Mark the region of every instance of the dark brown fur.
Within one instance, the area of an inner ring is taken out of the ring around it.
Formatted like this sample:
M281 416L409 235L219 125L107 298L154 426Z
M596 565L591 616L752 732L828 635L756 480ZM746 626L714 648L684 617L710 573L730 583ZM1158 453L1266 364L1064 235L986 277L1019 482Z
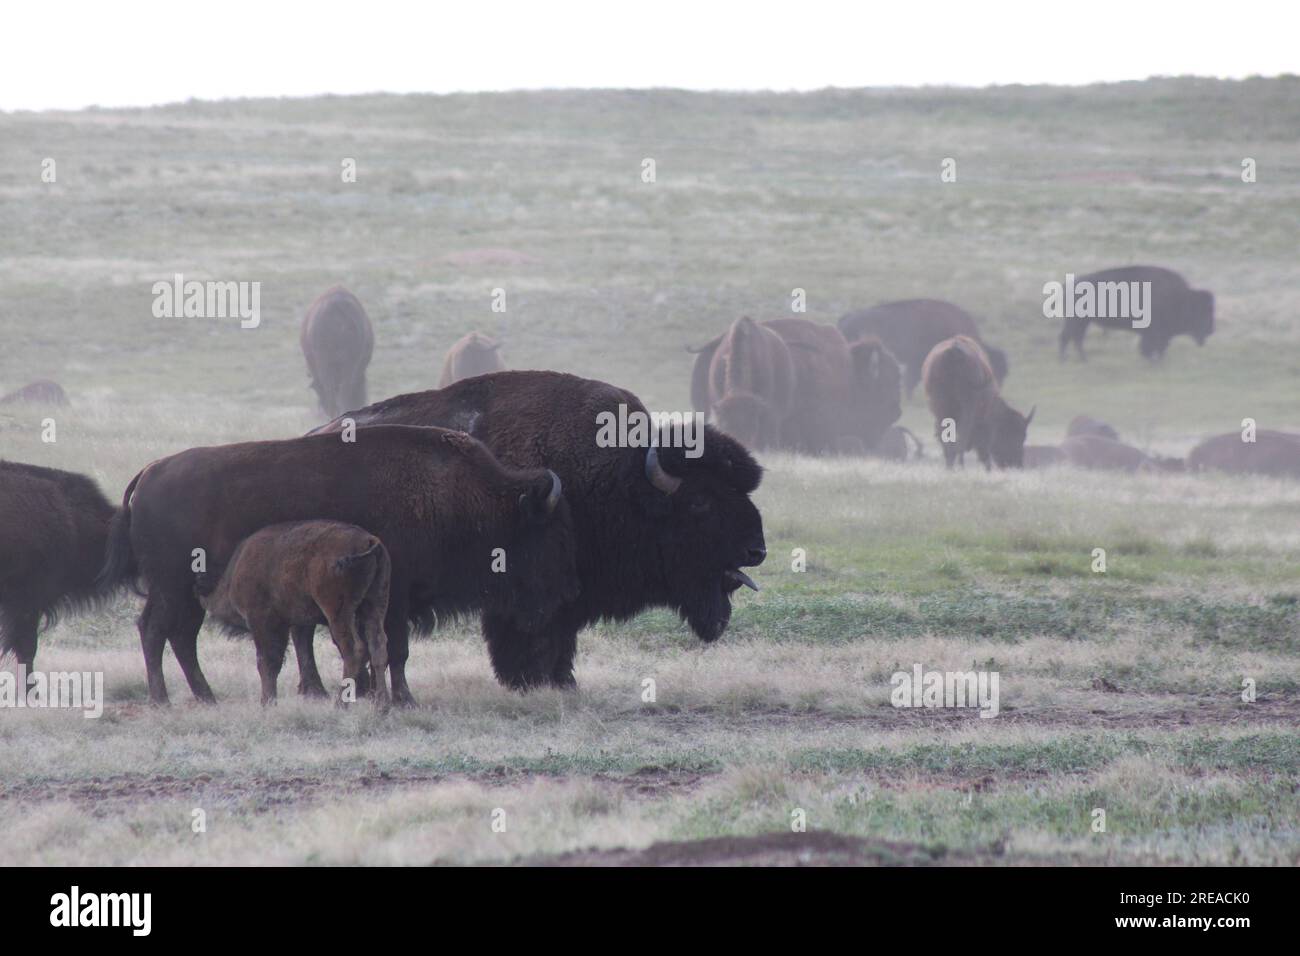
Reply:
M13 653L18 663L30 669L34 662L39 627L53 624L61 612L89 609L107 599L130 575L119 574L99 582L96 575L103 563L109 526L115 510L94 482L81 474L0 460L0 657Z
M444 389L397 396L356 413L358 423L436 424L469 431L507 464L517 467L549 467L560 475L573 516L581 592L556 610L545 624L529 632L490 609L483 614L482 626L495 672L503 683L521 689L542 685L573 687L578 630L600 620L625 620L650 607L665 606L677 611L701 640L714 641L724 632L731 615L730 597L742 584L737 569L762 563L766 553L761 517L749 497L761 481L761 469L739 443L710 426L705 427L702 458L688 459L679 448L658 448L660 466L675 485L671 492L650 481L647 448L597 446L597 415L626 406L631 411L646 411L634 394L606 383L550 371L505 371L462 381ZM340 428L337 420L319 431Z
M986 468L1022 467L1025 437L1034 409L1026 416L1015 410L1002 399L994 374L980 344L967 336L957 336L935 346L923 364L922 377L930 408L935 418L935 433L943 449L947 466L951 466L972 448ZM955 422L956 441L943 441L945 419Z
M502 466L483 445L463 433L434 428L381 426L357 429L352 443L339 434L191 449L149 465L127 488L123 510L111 527L106 575L134 560L149 594L139 622L152 701L167 701L161 665L164 643L170 642L194 695L207 703L215 700L197 661L196 638L205 613L194 595L193 549L204 549L208 573L222 573L241 540L269 524L327 518L366 528L383 542L391 560L392 583L385 621L393 699L400 704L412 702L405 675L410 623L426 629L434 620L485 609L527 634L577 595L572 524L555 475L542 469L514 470ZM505 573L491 569L498 547L506 553Z
M1095 470L1111 470L1133 472L1155 468L1156 460L1139 449L1114 439L1097 434L1074 434L1064 440L1060 447L1069 462L1076 467Z
M358 693L373 690L377 707L387 708L390 698L387 682L387 644L383 626L388 604L391 573L390 558L380 539L361 528L339 522L321 520L273 525L255 532L237 546L223 575L212 585L210 575L199 575L195 593L205 611L231 630L251 632L256 649L263 705L275 702L277 678L283 664L291 629L327 625L344 664L344 680L351 680ZM366 666L372 667L374 684L371 688Z
M1086 359L1082 343L1089 324L1094 323L1105 328L1136 332L1139 336L1139 352L1145 359L1156 360L1163 356L1172 338L1185 334L1194 338L1199 346L1214 332L1214 296L1208 291L1192 289L1181 275L1166 268L1149 266L1130 266L1104 270L1075 278L1075 288L1087 281L1095 284L1115 282L1150 282L1150 324L1144 329L1134 329L1131 317L1086 318L1074 317L1065 318L1058 342L1059 358L1064 361L1068 345L1072 342L1080 359Z
M735 321L713 352L708 371L708 407L705 411L712 414L720 428L749 448L761 449L778 447L781 439L781 428L790 411L794 381L794 368L788 348L778 334L746 317Z
M330 418L366 404L366 370L372 356L374 341L372 325L359 300L345 288L338 286L328 290L313 302L302 320L300 342L321 410Z
M501 343L485 333L474 331L460 338L449 350L445 359L438 387L443 388L459 380L506 369L505 364L500 354Z
M957 335L964 335L979 341L984 349L1000 386L1008 371L1006 354L982 341L975 320L968 312L949 302L931 299L912 299L890 302L847 314L839 320L838 327L848 340L853 341L872 335L877 336L905 368L904 383L909 399L920 381L923 362L936 344Z

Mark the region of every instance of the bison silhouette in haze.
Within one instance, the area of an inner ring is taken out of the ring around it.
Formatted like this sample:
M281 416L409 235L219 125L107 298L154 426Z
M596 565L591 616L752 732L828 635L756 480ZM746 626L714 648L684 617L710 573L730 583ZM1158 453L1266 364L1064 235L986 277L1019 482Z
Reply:
M1279 477L1300 478L1300 434L1264 429L1256 431L1254 442L1245 442L1240 432L1232 432L1208 438L1192 449L1187 458L1187 469L1191 471L1214 470L1240 474L1258 474Z
M39 379L1 397L0 404L31 404L65 405L69 404L67 395L59 384L51 380L45 379Z
M501 343L485 333L474 331L460 338L449 350L445 359L438 388L443 388L459 380L506 369L500 354ZM348 408L360 407L356 405Z
M1189 335L1201 346L1214 331L1214 296L1208 291L1192 289L1181 275L1166 268L1149 266L1131 266L1103 270L1074 279L1075 290L1087 283L1094 289L1098 309L1106 301L1107 317L1065 317L1058 342L1058 353L1061 360L1065 359L1068 346L1072 342L1080 359L1087 360L1082 343L1089 324L1094 323L1105 328L1138 332L1140 355L1149 360L1157 360L1163 356L1171 340L1178 335ZM1122 306L1121 285L1134 288L1128 284L1150 282L1149 325L1140 329L1134 328L1135 304L1130 295L1128 309L1114 308L1115 303Z
M1068 425L1066 434L1070 437L1077 436L1092 435L1110 439L1116 441L1120 440L1117 430L1110 425L1104 422L1087 415L1081 414L1072 418Z
M205 614L194 592L196 570L221 575L243 539L268 525L325 518L363 527L382 541L391 560L391 586L385 622L393 701L412 702L405 674L410 624L425 629L438 620L483 609L527 636L577 596L573 529L557 475L540 467L506 468L480 443L459 431L385 425L356 430L353 442L338 434L190 449L152 463L132 480L111 529L105 572L106 579L135 572L145 585L148 597L139 621L151 702L168 700L161 666L164 644L169 641L195 697L210 703L215 699L197 661L196 638ZM310 637L310 628L294 628L295 647L302 636ZM193 566L200 555L207 567Z
M969 450L973 449L986 468L1022 467L1027 428L1034 415L1034 408L1026 416L1009 406L1001 396L993 371L980 344L967 336L957 336L935 346L923 364L922 377L930 408L935 418L935 431L949 468ZM944 441L949 419L955 426L954 441Z
M720 429L750 448L765 449L780 446L782 425L790 411L794 384L794 365L785 342L776 332L746 317L737 320L722 337L709 345L711 359L707 362L697 360L692 386L692 399L696 408L715 419Z
M284 661L291 630L326 624L343 661L345 680L352 680L359 694L370 688L366 665L373 667L375 702L383 710L390 700L387 682L387 644L383 626L389 598L391 563L381 539L358 527L339 522L318 520L274 525L255 532L236 547L224 572L218 579L207 573L196 575L195 592L202 607L232 633L251 632L256 650L263 705L276 702L278 676Z
M300 341L309 371L312 387L317 394L321 410L331 418L343 412L366 404L366 370L372 356L374 342L372 325L359 300L344 287L333 287L313 301L302 322Z
M730 620L732 594L742 586L755 586L742 568L761 564L766 554L761 518L750 497L761 481L762 470L741 444L710 425L703 429L702 455L688 458L683 447L631 447L598 445L598 415L645 412L643 404L630 392L605 383L551 371L506 371L464 380L444 389L401 395L349 414L362 428L384 422L433 425L464 430L483 442L505 464L519 468L551 468L560 475L572 513L577 545L578 594L567 597L538 628L524 629L494 608L485 609L481 621L495 673L502 682L519 690L539 685L574 686L573 664L579 629L601 620L625 620L650 607L671 607L705 642L719 638ZM342 428L338 420L316 431Z
M103 564L110 523L116 511L93 481L82 474L0 460L0 657L13 654L19 664L31 669L36 653L40 625L53 623L62 612L85 610L107 600L126 580L124 575L111 575L98 582L97 573Z
M848 340L853 341L869 336L877 336L905 368L904 383L909 399L920 381L923 362L935 345L956 335L965 335L981 343L999 384L1003 381L1008 371L1007 359L1004 352L981 341L975 320L968 312L949 302L931 299L911 299L890 302L844 315L838 322L838 327Z

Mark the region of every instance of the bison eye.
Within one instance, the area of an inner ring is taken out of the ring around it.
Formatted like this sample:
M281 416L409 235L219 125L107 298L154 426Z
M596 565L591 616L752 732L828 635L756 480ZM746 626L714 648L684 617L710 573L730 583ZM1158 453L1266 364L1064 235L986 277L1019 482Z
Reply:
M712 506L712 502L709 498L702 496L695 496L690 502L689 509L692 514L704 514L711 510Z

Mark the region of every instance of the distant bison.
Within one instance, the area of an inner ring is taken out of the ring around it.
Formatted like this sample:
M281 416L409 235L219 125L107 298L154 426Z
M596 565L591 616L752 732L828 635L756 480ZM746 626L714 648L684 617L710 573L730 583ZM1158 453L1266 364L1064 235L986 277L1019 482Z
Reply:
M872 337L850 344L835 327L802 319L780 319L764 322L760 327L775 333L786 346L794 375L789 408L780 430L780 446L809 453L846 452L867 453L901 415L899 365L877 338ZM718 337L698 350L692 378L692 397L696 410L709 411L711 394L710 369L725 337Z
M1140 354L1150 360L1161 359L1173 337L1185 334L1194 338L1199 346L1214 332L1214 297L1209 291L1191 289L1183 277L1166 268L1149 266L1130 266L1099 271L1074 279L1075 300L1089 288L1093 297L1092 314L1106 313L1105 317L1070 316L1065 318L1058 342L1059 357L1064 361L1068 345L1072 342L1081 360L1086 358L1083 347L1083 340L1090 322L1106 328L1138 332ZM1130 283L1150 282L1150 299L1144 303L1149 310L1147 327L1138 329L1132 324L1137 316Z
M333 287L316 299L305 314L301 327L300 342L308 367L312 387L317 394L322 412L331 417L367 404L366 370L372 356L374 341L372 325L359 300L344 287Z
M251 632L256 650L263 704L275 703L277 679L285 657L291 629L327 624L344 665L344 679L353 681L359 693L367 689L366 665L373 667L375 702L381 708L388 707L387 646L383 625L388 603L392 567L381 539L356 526L334 521L317 520L273 525L253 533L236 547L223 574L218 578L206 573L197 576L195 592L203 608L232 632Z
M1065 454L1058 446L1038 445L1031 445L1025 444L1023 451L1023 468L1028 469L1039 469L1062 464L1067 460Z
M494 608L485 608L481 622L494 669L500 681L516 688L575 686L573 667L579 630L600 620L626 620L651 606L674 609L702 641L718 640L731 618L731 596L742 586L756 587L743 568L763 563L766 553L761 516L750 497L761 481L762 469L738 442L709 425L704 428L700 457L688 457L683 448L598 443L601 417L647 413L643 404L630 392L605 383L551 371L506 371L469 379L440 390L401 395L359 410L354 419L363 426L386 422L434 425L467 430L509 466L553 468L562 478L576 529L579 594L567 597L544 624L532 629L521 627ZM339 429L342 422L336 421L317 431Z
M39 379L1 397L0 404L13 404L24 403L58 405L68 405L68 400L66 394L60 385L52 380L44 379Z
M707 373L702 395L692 395L702 410L713 416L721 429L748 447L759 449L779 447L782 426L790 411L794 387L794 364L785 342L776 332L745 317L735 321L711 353L712 357L706 368L702 362L698 367Z
M445 359L438 388L443 388L463 379L493 372L504 370L506 366L500 355L501 343L485 333L473 331L460 338L449 350Z
M982 344L999 386L1009 370L1005 352L981 341L974 318L968 312L949 302L930 299L911 299L890 302L844 315L837 325L848 340L852 341L871 335L877 336L906 369L904 384L910 399L921 379L923 362L935 345L954 336L965 335Z
M1092 435L1119 441L1119 434L1113 427L1104 422L1086 415L1076 415L1069 423L1067 427L1067 436L1075 436Z
M1300 434L1269 430L1258 430L1254 442L1244 442L1241 432L1232 432L1215 436L1205 440L1192 449L1187 458L1187 469L1191 471L1214 470L1242 474L1252 473L1281 477L1300 478Z
M119 573L97 582L96 576L103 562L108 531L115 510L91 479L80 474L0 460L0 657L13 653L19 664L31 668L36 654L38 629L42 623L52 624L61 612L85 609L107 599L127 578Z
M1077 434L1066 438L1060 447L1069 462L1077 467L1095 470L1110 470L1134 472L1154 465L1156 461L1139 449L1114 439L1096 434Z
M1001 397L994 374L980 343L966 336L957 336L935 346L923 364L922 377L930 408L935 418L935 430L949 467L968 450L974 450L984 467L1022 467L1027 428L1034 415L1034 408L1025 416L1007 404ZM949 421L954 432L952 441L944 441Z
M220 574L229 564L241 540L272 524L327 518L366 528L383 542L391 560L391 586L385 624L393 699L400 704L413 701L405 674L410 624L427 629L434 620L482 609L527 635L578 595L572 524L556 473L540 468L517 470L503 466L482 444L460 431L387 425L356 429L353 442L329 433L294 439L194 448L152 463L131 481L110 532L105 577L136 572L149 593L139 621L151 702L167 702L161 662L164 646L169 641L194 695L205 703L215 699L199 665L195 643L205 613L194 592L196 569ZM301 628L293 628L302 666ZM207 568L192 568L197 553Z

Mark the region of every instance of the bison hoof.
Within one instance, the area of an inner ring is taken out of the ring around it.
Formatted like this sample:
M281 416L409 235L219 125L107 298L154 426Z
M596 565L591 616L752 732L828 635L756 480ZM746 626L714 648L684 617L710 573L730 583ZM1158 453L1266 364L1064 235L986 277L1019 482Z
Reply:
M300 685L298 691L300 696L311 698L325 698L330 696L327 692L322 684L311 684L309 685Z

